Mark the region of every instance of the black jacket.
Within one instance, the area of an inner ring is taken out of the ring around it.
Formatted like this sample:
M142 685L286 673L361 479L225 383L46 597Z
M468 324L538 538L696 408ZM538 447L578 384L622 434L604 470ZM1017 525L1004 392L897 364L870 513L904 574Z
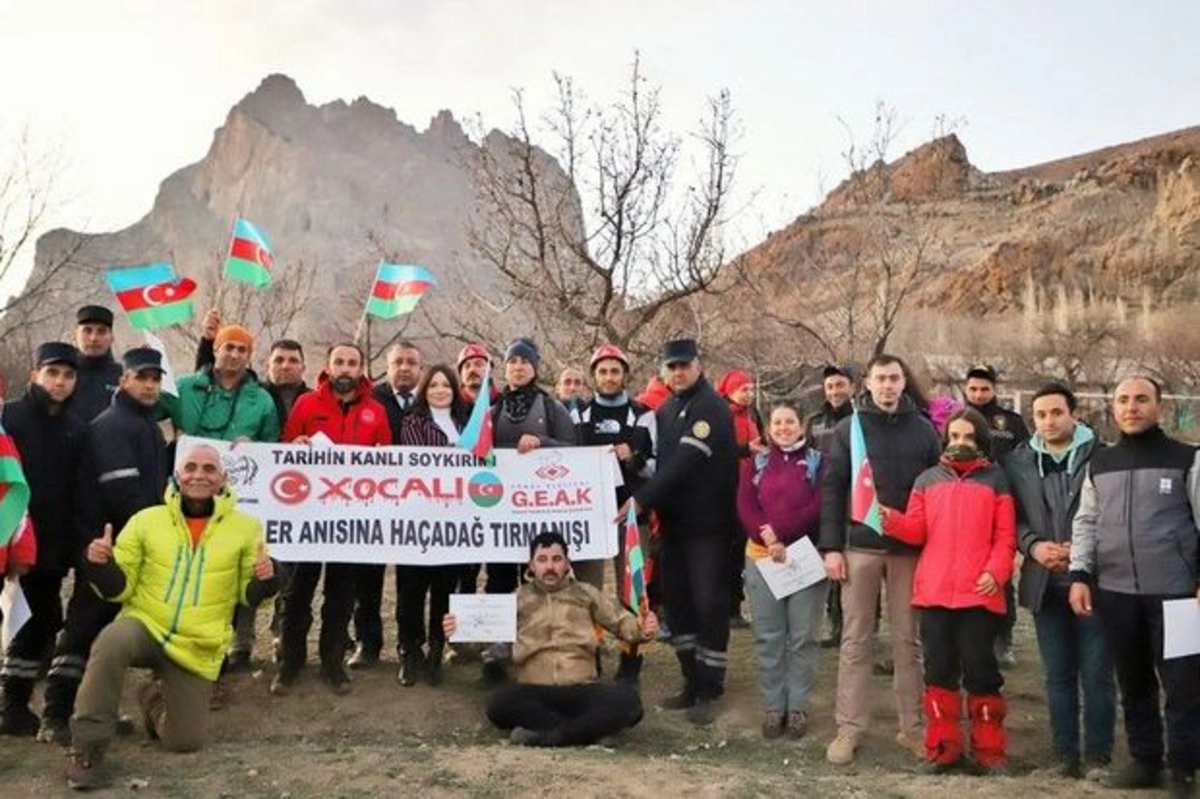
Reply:
M1020 604L1036 614L1040 610L1053 574L1034 559L1031 548L1039 542L1069 543L1071 539L1072 521L1077 510L1088 464L1099 442L1092 440L1079 446L1071 459L1058 470L1045 469L1042 464L1043 455L1031 448L1029 441L1018 446L1006 460L1004 466L1017 507L1017 543L1023 558L1019 582L1018 598ZM1051 493L1053 488L1049 481L1063 481L1064 490L1061 500ZM1069 577L1064 573L1062 583L1069 583Z
M408 414L416 400L415 386L413 390L409 408L402 408L390 383L386 379L373 386L372 391L373 397L382 404L386 411L393 442L399 443L401 439L401 430L404 419Z
M738 456L732 416L726 400L719 396L706 379L702 376L691 389L671 396L656 413L657 443L655 474L635 492L634 496L641 507L656 509L660 520L664 538L678 540L696 536L731 536L738 528L736 518L736 498L738 474Z
M627 461L619 461L624 484L616 489L618 505L624 503L647 479L654 454L656 427L655 413L646 406L632 399L617 406L599 404L594 398L570 413L576 425L576 438L580 446L596 446L625 444L630 447L633 456Z
M51 416L49 396L39 386L31 385L22 398L3 406L3 426L15 443L30 490L29 513L33 523L37 545L37 569L64 572L77 563L82 523L79 504L83 448L87 426L70 412L70 399L61 412Z
M827 401L823 403L821 410L808 417L805 428L805 439L808 444L825 454L829 452L832 445L833 434L838 423L852 413L853 409L852 401L848 400L836 409Z
M73 413L86 424L90 422L109 407L113 396L118 389L123 369L113 358L111 352L102 356L88 357L81 357L77 372L77 384L71 400Z
M147 507L162 504L169 470L163 435L154 417L154 408L146 408L120 390L114 397L111 407L95 419L87 430L86 456L92 497L96 498L88 516L93 529L89 538L99 537L104 523L111 523L117 534L135 513Z
M993 462L1000 464L1019 446L1029 441L1031 434L1022 416L1018 413L1001 407L994 400L982 406L966 405L982 414L987 421L991 434L991 458Z
M902 396L896 412L890 414L878 409L868 393L856 400L878 500L882 505L905 511L913 484L922 472L939 462L941 451L940 440L932 425L907 395ZM819 549L823 552L849 549L914 554L917 549L848 519L851 481L850 437L852 418L848 417L838 423L833 436L822 480L821 530Z

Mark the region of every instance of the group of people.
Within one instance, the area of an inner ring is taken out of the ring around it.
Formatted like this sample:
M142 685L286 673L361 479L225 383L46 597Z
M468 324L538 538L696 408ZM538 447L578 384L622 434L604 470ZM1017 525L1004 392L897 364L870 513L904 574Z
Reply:
M805 736L827 613L838 658L831 764L852 763L869 729L875 634L886 612L900 745L936 774L958 768L993 774L1007 767L1002 667L1011 665L1016 600L1034 614L1058 770L1066 777L1102 777L1118 788L1152 787L1168 777L1175 795L1192 796L1200 752L1200 656L1163 659L1163 599L1200 598L1200 473L1195 450L1160 429L1161 389L1149 376L1124 379L1112 395L1119 440L1106 448L1078 418L1071 388L1050 382L1033 396L1031 435L1020 415L997 405L997 372L985 365L968 371L961 406L933 409L899 357L879 354L864 367L831 364L823 373L825 404L808 419L786 401L759 415L754 376L735 370L710 383L695 340L668 341L646 392L632 396L630 358L616 345L599 346L585 369L563 369L552 391L542 389L540 349L531 338L513 339L500 354L501 384L485 384L494 356L483 343L465 345L454 364L426 364L414 343L400 340L387 349L387 377L372 385L362 349L350 341L329 347L314 387L306 385L304 347L287 338L270 344L263 380L250 368L256 343L251 331L207 315L194 372L163 393L161 353L137 346L114 360L111 311L88 305L77 314L74 345L50 341L36 348L27 394L3 407L3 425L16 444L29 484L36 551L6 551L0 570L20 579L33 615L6 650L0 674L0 732L71 746L68 783L79 789L105 784L105 749L123 722L119 707L126 669L154 670L137 695L147 732L175 751L202 746L208 712L222 701L222 674L250 666L257 608L272 598L275 671L269 692L286 697L306 670L316 588L323 581L317 674L335 695L352 690L351 672L379 665L385 636L381 612L386 566L349 563L279 563L269 558L259 523L238 511L218 452L198 444L172 458L162 429L219 440L304 443L321 433L337 444L454 447L480 394L491 407L495 446L524 453L547 447L610 445L622 471L618 520L634 511L650 561L648 607L626 608L604 584L605 561L574 562L562 537L547 532L531 540L528 564L395 565L398 682L440 684L457 620L448 611L453 592L517 593L517 640L482 651L484 676L496 683L486 715L518 745L559 746L592 743L639 722L642 645L656 638L669 641L679 662L680 690L660 703L702 726L715 720L724 688L731 626L751 626L767 738ZM807 538L826 577L778 597L763 576L767 561L786 562ZM1132 761L1110 771L1119 686ZM601 680L602 629L620 642L615 680ZM47 681L40 718L29 705L42 673ZM58 594L72 569L75 586L64 613Z

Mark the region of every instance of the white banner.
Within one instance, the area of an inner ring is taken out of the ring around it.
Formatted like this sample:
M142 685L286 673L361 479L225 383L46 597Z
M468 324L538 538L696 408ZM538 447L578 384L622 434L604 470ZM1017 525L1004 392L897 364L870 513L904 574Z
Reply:
M315 442L309 445L239 443L183 436L177 446L177 464L196 443L210 444L220 452L240 510L262 521L271 557L287 562L397 563L417 565L529 561L529 541L544 530L562 533L573 561L592 560L615 556L619 547L615 491L620 472L611 447L542 448L523 455L513 450L497 450L493 466L458 448L341 446Z

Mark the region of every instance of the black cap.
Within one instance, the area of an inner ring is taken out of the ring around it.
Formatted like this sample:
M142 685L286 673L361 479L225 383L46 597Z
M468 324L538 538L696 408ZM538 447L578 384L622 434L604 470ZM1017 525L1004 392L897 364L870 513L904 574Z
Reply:
M982 363L971 366L968 370L966 375L966 379L977 378L985 379L994 384L998 382L998 375L995 369L991 365Z
M846 378L853 382L859 380L859 372L857 367L852 364L828 364L823 368L822 373L823 380L836 376L841 376Z
M111 328L113 325L114 317L112 311L105 307L97 305L87 305L78 309L76 316L76 324L102 324Z
M673 363L693 361L699 357L698 345L694 339L679 339L666 342L663 346L660 360L662 364L667 365Z
M147 347L138 347L126 351L122 359L124 368L136 372L154 369L161 373L165 373L162 363L162 356L157 350Z
M79 353L74 346L61 342L46 342L39 345L34 352L34 367L39 368L46 365L57 363L62 363L77 369L79 365Z

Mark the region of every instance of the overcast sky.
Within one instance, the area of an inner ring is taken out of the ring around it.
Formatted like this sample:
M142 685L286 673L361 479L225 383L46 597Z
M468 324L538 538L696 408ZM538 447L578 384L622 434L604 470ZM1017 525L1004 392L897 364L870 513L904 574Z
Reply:
M905 124L897 149L902 152L928 138L939 115L955 121L972 163L988 172L1023 166L1200 123L1200 2L884 0L710 2L706 0L559 0L238 0L0 0L0 144L27 127L37 146L61 153L65 162L58 206L49 225L99 232L126 227L148 212L161 179L203 156L229 108L273 71L292 75L312 104L367 95L422 131L443 107L462 119L479 114L489 127L511 123L510 88L523 87L534 107L542 107L553 88L552 71L570 74L594 99L612 98L619 91L634 51L641 50L646 75L662 86L669 124L682 132L695 124L709 95L728 87L744 127L738 190L740 236L749 244L808 209L846 173L840 154L848 141L839 117L863 136L869 134L876 99L895 106Z

